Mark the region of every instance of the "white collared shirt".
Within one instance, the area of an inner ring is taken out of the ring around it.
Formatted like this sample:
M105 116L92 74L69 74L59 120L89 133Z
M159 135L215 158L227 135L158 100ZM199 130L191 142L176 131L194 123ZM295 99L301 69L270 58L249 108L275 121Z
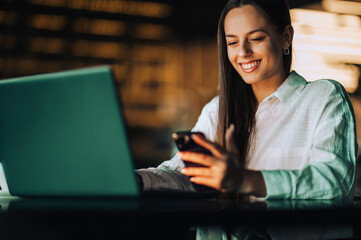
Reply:
M262 171L267 190L267 198L320 199L343 198L353 196L357 148L354 116L352 106L346 92L340 84L331 80L322 80L308 82L294 71L289 76L276 92L267 97L259 104L256 114L256 124L252 135L250 149L247 159L246 167L249 169ZM164 188L174 188L184 190L193 190L188 179L180 175L178 171L185 166L177 156L170 160L166 161L157 168L136 171L143 177L145 190ZM214 97L204 108L193 130L203 132L208 139L214 141L218 117L218 97Z

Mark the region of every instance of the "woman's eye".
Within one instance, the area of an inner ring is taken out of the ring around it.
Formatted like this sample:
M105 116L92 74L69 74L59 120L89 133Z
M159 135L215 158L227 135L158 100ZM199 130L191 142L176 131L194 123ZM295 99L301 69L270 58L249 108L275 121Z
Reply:
M238 42L228 42L227 45L230 46L234 45Z
M256 38L252 38L251 41L253 42L257 42L261 41L266 37L258 37Z

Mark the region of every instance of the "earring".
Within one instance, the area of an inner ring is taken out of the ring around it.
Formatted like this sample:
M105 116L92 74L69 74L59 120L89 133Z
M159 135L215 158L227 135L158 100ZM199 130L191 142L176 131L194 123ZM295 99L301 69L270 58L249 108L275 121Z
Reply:
M289 55L290 53L290 52L289 48L284 48L283 51L285 55Z

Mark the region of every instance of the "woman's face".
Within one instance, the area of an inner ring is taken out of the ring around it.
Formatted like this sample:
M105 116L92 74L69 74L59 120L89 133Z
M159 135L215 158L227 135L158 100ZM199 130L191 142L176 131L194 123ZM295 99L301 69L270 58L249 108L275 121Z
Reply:
M286 78L283 66L283 53L284 41L283 35L277 32L275 28L265 17L262 11L252 5L244 5L244 6L230 10L226 16L224 25L227 48L228 56L230 62L246 83L252 84L252 87L259 86L266 86L269 84L278 84Z

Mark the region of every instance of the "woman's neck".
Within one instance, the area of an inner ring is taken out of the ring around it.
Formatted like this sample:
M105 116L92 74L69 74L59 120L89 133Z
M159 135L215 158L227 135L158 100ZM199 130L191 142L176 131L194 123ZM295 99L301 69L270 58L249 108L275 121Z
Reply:
M259 105L263 100L275 92L282 84L285 81L289 74L281 74L281 75L273 77L273 78L265 80L255 84L252 84L252 89Z

